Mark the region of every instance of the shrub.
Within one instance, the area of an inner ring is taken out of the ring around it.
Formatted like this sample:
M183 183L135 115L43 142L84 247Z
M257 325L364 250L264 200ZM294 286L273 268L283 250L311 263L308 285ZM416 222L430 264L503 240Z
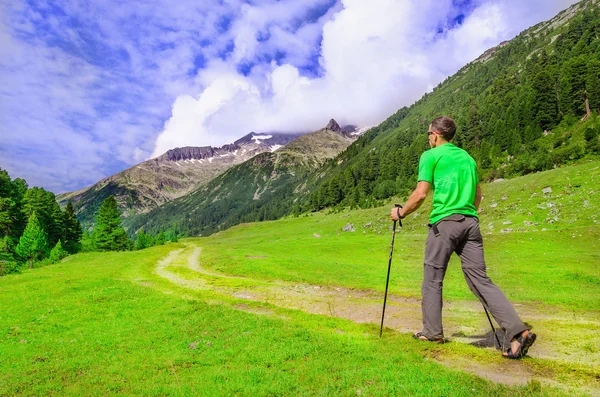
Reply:
M0 276L2 276L13 273L20 273L23 265L15 261L0 261Z

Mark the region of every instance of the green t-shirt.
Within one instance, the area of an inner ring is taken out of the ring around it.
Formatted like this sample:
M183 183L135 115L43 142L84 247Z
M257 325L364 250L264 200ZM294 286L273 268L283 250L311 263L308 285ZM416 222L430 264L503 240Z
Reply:
M433 224L441 219L454 214L460 214L478 217L474 203L478 179L475 161L467 152L451 143L447 143L426 151L421 155L419 164L418 181L425 181L430 183L434 192L432 209L429 220Z

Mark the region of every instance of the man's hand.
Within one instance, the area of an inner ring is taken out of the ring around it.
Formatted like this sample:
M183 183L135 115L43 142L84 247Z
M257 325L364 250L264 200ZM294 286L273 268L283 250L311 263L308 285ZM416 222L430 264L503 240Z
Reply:
M419 181L416 188L408 199L403 208L398 208L396 207L391 210L391 219L394 221L404 218L418 209L426 198L430 187L430 183L423 181Z
M404 218L404 216L402 213L402 208L398 207L393 207L395 208L392 208L390 213L392 222L393 221L397 221Z

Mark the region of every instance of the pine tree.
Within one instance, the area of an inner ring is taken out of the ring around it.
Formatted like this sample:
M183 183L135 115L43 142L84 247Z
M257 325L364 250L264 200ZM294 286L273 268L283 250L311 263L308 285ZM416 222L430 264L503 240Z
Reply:
M147 248L151 246L150 236L144 232L144 230L143 229L138 232L137 237L135 244L135 250L139 250Z
M12 189L11 193L12 205L11 215L12 223L9 233L9 237L14 247L17 245L20 237L23 233L27 224L27 217L23 210L24 206L24 200L28 187L26 181L20 178L17 178L12 181Z
M588 65L588 71L586 85L586 90L589 100L589 104L592 111L600 111L600 60L592 60Z
M165 236L166 240L172 242L178 242L178 236L176 231L172 229L170 229L166 232Z
M12 200L11 199L12 184L10 178L8 174L5 170L0 170L0 238L8 235L10 228L12 224L11 213Z
M29 219L24 232L20 239L16 249L17 254L30 262L30 268L32 268L34 258L35 259L42 259L47 253L48 249L47 236L35 212L33 212Z
M47 206L48 201L46 198L46 191L43 189L38 187L34 187L26 191L24 199L24 211L27 217L29 217L35 212L38 219L45 231L46 231L51 222L50 215L51 208Z
M60 239L51 251L50 250L49 258L52 263L56 263L58 262L69 255L69 253L65 250L63 248Z
M585 86L587 74L587 67L585 57L579 57L571 59L563 65L562 76L560 82L560 105L561 111L565 114L569 114L577 116L582 116L585 112Z
M104 200L98 212L96 220L96 225L92 236L95 249L101 251L114 251L127 250L129 246L128 238L125 231L121 225L121 218L115 198L112 195Z
M533 103L533 110L535 121L542 129L551 129L555 127L558 119L558 103L555 86L551 76L548 72L544 70L535 76L532 83L535 96L535 100Z
M166 242L165 233L162 231L161 230L154 240L154 245L162 245Z
M73 206L70 201L67 205L63 214L63 232L62 239L64 243L64 249L72 254L78 252L81 248L81 244L82 232L80 222L76 218Z
M48 192L46 196L50 209L50 223L46 231L48 235L49 246L54 246L60 239L64 233L64 214L56 200L55 196L52 192Z
M7 252L13 252L25 228L27 222L27 218L23 212L23 196L27 190L27 185L24 180L18 178L11 182L8 173L4 170L0 169L0 233L1 249Z

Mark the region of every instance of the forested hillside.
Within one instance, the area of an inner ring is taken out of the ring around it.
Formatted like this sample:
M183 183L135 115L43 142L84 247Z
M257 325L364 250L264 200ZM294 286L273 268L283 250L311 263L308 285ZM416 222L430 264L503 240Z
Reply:
M441 84L410 107L402 109L361 138L337 158L331 161L324 173L330 176L304 204L303 210L318 210L329 206L368 205L377 200L408 192L416 184L416 169L420 154L427 149L426 131L431 120L440 115L449 115L457 121L458 127L455 143L469 151L478 162L480 177L485 180L521 175L552 168L589 155L598 155L600 151L598 111L600 107L600 10L596 1L588 0L577 4L551 20L530 28L514 39L490 50Z

